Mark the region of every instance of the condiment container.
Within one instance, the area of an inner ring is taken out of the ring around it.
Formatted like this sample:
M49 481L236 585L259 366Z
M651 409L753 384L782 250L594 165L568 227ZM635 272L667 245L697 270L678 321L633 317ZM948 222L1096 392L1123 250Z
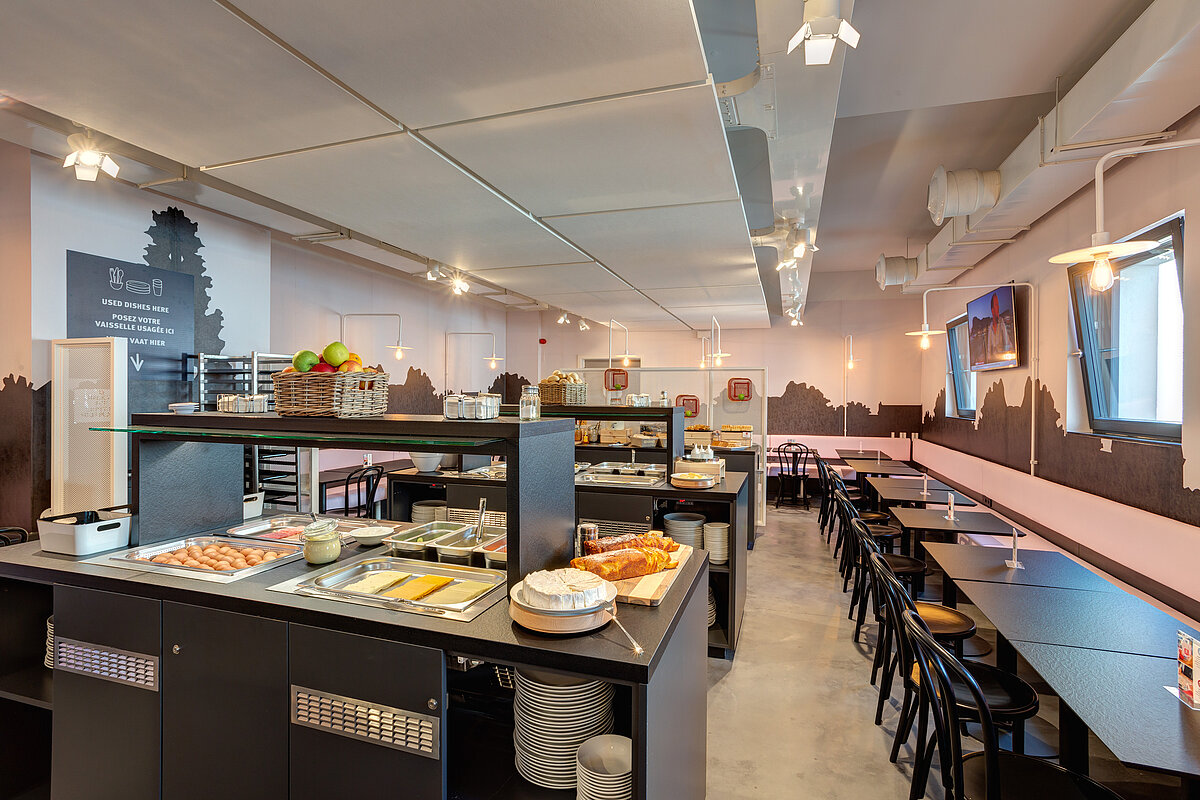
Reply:
M461 532L444 536L431 544L439 562L458 564L467 566L471 566L472 554L481 546L485 546L499 539L505 535L505 529L485 526L482 537L475 537L475 526L471 525Z
M519 406L519 420L536 420L540 418L540 398L537 386L531 385L527 385L522 388Z
M449 535L460 534L472 528L469 524L445 521L434 521L419 525L386 537L383 541L394 555L411 558L424 559L426 549L436 541Z
M460 413L461 418L466 419L475 419L477 411L477 398L474 396L466 395L462 397Z
M486 568L503 570L507 570L507 538L504 536L480 547L483 553Z
M341 535L338 529L336 520L330 519L321 519L310 524L305 527L301 537L303 542L303 554L306 561L310 564L317 565L330 563L338 559L341 552Z
M463 399L461 395L453 394L448 394L444 399L444 416L448 419L458 419L462 417L462 403Z
M599 537L599 531L598 526L594 523L582 523L577 526L575 545L575 557L581 557L586 555L584 542L588 541L596 541Z

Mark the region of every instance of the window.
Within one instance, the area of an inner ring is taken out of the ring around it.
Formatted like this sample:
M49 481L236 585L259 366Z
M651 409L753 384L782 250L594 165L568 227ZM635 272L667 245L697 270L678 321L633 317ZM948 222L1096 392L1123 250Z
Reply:
M1181 437L1183 397L1183 312L1181 296L1182 268L1182 218L1175 218L1135 237L1157 241L1154 249L1113 263L1118 281L1107 292L1096 292L1089 287L1090 262L1072 266L1068 271L1086 400L1092 432L1146 437L1178 441Z
M975 390L976 386L975 373L970 369L969 350L969 332L968 319L965 315L947 324L948 361L953 382L954 402L957 416L974 420L976 414L976 405Z

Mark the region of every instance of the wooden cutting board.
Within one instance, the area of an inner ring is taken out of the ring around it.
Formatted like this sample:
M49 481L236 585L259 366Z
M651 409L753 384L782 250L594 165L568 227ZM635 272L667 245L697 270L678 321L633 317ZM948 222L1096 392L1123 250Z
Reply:
M670 554L673 563L677 564L677 568L664 570L651 575L615 581L618 592L617 601L632 604L651 606L658 606L671 587L682 566L692 556L693 548L686 545L680 545L679 549Z

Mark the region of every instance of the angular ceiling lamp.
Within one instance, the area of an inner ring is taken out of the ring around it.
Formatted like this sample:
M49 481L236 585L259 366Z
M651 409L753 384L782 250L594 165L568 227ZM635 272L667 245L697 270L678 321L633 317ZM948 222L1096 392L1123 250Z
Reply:
M590 327L581 316L578 320L579 331L583 332L590 330Z
M802 259L811 254L820 251L813 241L812 232L810 228L804 228L796 227L788 240L788 245L792 247L792 262Z
M469 290L469 284L460 276L455 276L452 282L452 290L454 295L458 296L463 294Z
M86 181L95 181L100 171L104 172L115 179L119 171L119 166L108 154L99 150L96 144L89 134L83 133L78 133L67 137L67 144L73 149L64 161L63 167L74 167L76 179Z
M860 33L846 20L841 17L840 0L808 0L805 5L806 18L811 7L812 14L792 37L788 43L787 54L803 44L805 65L827 65L831 63L837 42L841 41L851 48L856 48L860 39Z
M1139 240L1114 243L1110 234L1105 228L1105 217L1103 177L1106 166L1112 160L1146 153L1177 149L1200 145L1200 139L1188 139L1117 149L1106 154L1098 160L1095 169L1096 215L1096 232L1091 235L1092 246L1058 254L1048 259L1051 264L1074 264L1092 260L1092 268L1089 278L1089 285L1094 292L1105 292L1114 285L1116 277L1111 261L1151 250L1158 244L1152 240Z
M560 314L555 323L561 325L569 324L571 320L565 311Z
M429 281L437 281L443 276L442 271L442 265L437 262L433 262L430 266L425 275L426 279Z

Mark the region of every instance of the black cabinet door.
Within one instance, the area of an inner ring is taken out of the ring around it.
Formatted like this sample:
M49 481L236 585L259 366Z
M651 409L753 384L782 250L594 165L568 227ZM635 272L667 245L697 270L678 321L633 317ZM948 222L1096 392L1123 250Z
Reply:
M55 635L56 639L52 743L51 796L56 800L78 800L82 798L119 798L123 800L156 800L160 795L160 601L58 585L54 587Z
M289 626L289 665L292 699L290 800L329 800L333 798L370 797L381 794L433 800L445 797L445 668L443 651L294 624Z
M163 762L162 783L164 800L208 800L219 797L228 800L260 800L287 797L288 721L287 623L241 614L164 601L162 614L163 648L162 690Z

